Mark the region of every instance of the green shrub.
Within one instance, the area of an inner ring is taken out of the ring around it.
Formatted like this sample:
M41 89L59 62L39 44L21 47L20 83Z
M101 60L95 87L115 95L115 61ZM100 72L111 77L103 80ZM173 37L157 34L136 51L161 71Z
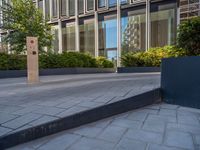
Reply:
M178 32L177 42L177 46L185 49L187 53L187 55L200 55L200 17L195 17L183 22L179 25Z
M162 47L152 48L145 52L130 52L126 54L123 55L121 59L122 61L122 65L126 67L140 67L144 66L148 67L153 66L160 66L162 57L163 58L176 57L187 55L186 54L185 50L178 48L174 46L164 46L166 47Z
M45 53L40 55L39 58L39 63L40 69L55 68L65 68L70 67L68 68L75 67L82 67L97 68L95 67L104 68L108 68L113 67L113 63L110 61L109 61L102 57L96 59L91 56L87 54L75 52L65 52L61 54ZM27 64L26 57L25 55L21 55L11 54L0 53L0 70L21 70L26 69Z
M105 58L106 57L100 57L102 56L96 58L97 66L100 68L113 68L114 66L114 64L110 61Z

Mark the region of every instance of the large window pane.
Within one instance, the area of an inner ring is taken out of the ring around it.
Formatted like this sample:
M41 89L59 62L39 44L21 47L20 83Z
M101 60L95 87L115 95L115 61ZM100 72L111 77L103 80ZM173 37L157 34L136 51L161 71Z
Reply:
M58 9L57 4L57 0L52 0L52 16L55 18L57 18L58 14L58 11L57 13Z
M110 7L116 6L117 2L117 0L108 0L109 4L109 8Z
M49 0L45 0L45 18L46 20L50 20L50 1Z
M67 0L61 0L61 14L62 16L66 16L67 12Z
M75 0L69 0L69 14L70 16L74 16L75 14Z
M104 19L99 21L99 54L100 56L104 56L111 60L112 60L116 59L117 53L117 20L115 15L113 16L105 16Z
M59 44L58 31L58 26L52 26L51 30L52 36L53 34L52 47L52 51L56 53L58 53L59 49Z
M104 0L98 0L98 7L100 8L105 7L106 3L106 1Z
M38 2L38 6L42 13L43 13L43 0L41 0Z
M63 51L75 51L75 27L74 23L70 24L69 25L67 24L66 28L63 28Z
M138 9L134 9L133 11L123 12L122 15L121 23L122 39L121 48L122 46L122 52L135 51L141 50L145 50L146 36L146 19L145 8L142 8Z
M81 21L83 22L80 25L80 51L83 52L87 52L94 56L95 54L95 37L94 24L94 20L92 19L88 20Z
M87 11L94 10L94 0L87 0Z
M79 14L83 14L84 12L84 0L78 0L78 5L79 7L78 11L79 9Z
M165 5L158 3L151 5L151 43L151 47L155 47L169 45L174 44L176 37L176 4L165 4Z

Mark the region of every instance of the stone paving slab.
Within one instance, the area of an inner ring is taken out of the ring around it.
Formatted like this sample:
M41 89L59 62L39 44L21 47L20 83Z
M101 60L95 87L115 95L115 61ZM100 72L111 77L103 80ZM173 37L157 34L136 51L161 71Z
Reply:
M8 149L11 150L23 150L27 149L34 150L49 150L53 149L60 150L199 150L200 146L200 127L193 124L189 125L185 122L178 122L177 118L174 119L174 115L169 115L167 120L163 120L163 115L161 112L165 111L166 109L171 110L176 110L176 115L182 110L182 106L172 105L167 105L168 108L165 108L166 104L160 103L162 104L156 104L118 115L92 123L76 128L58 133L57 134L46 137L27 143ZM154 110L158 110L158 113L153 115L157 118L161 118L160 120L154 119L154 123L159 125L152 130L148 130L153 127L153 124L149 123L149 118L152 114L150 113ZM145 112L147 117L143 120L134 120L128 116L135 114L133 113L138 114L138 112ZM184 109L190 116L195 116L198 120L200 116L200 112L191 109ZM162 126L162 131L164 123L164 131L161 132L160 126ZM171 121L171 119L175 121L173 124Z
M53 76L41 77L40 79L41 83L34 85L26 85L26 78L6 79L0 79L0 112L2 112L0 116L0 126L2 131L0 137L6 135L25 129L56 120L57 119L66 117L76 113L91 109L114 102L149 91L150 90L160 87L160 73L136 74L118 74L113 73L109 74L99 74L77 75Z

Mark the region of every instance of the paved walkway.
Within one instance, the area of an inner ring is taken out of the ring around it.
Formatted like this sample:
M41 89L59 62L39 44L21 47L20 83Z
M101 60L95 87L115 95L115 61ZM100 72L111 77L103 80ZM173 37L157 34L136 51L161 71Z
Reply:
M110 103L129 97L151 90L160 86L160 74L156 73L146 74L101 74L79 75L51 76L45 77L41 77L41 83L37 85L27 85L25 78L7 79L1 79L0 82L0 136L4 136L4 135L35 126L55 120L59 118L65 117L75 113L93 108Z
M9 150L200 150L200 110L191 108L181 107L175 105L161 104L157 104L133 111L119 115L103 120L83 126L70 130L46 137L15 147L14 147Z

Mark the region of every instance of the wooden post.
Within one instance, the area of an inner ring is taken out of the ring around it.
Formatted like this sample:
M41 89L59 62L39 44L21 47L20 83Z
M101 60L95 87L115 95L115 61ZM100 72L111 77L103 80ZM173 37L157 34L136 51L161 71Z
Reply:
M28 83L31 84L39 83L39 73L38 56L38 38L36 37L27 37L27 65L27 75Z

